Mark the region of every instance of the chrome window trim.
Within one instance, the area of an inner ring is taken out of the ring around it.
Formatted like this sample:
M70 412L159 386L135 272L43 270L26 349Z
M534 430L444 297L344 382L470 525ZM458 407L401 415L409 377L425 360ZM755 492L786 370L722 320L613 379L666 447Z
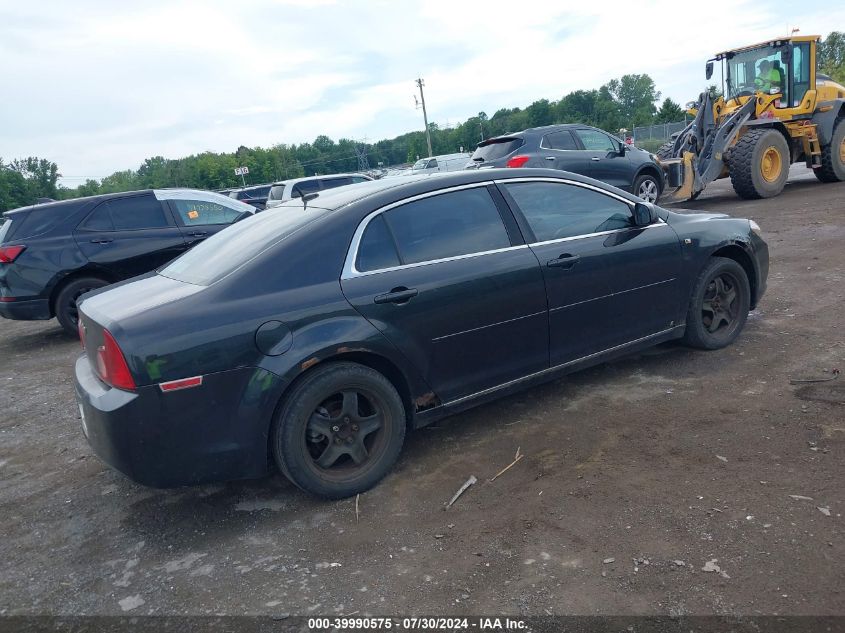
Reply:
M353 236L346 258L341 276L341 280L399 270L481 256L523 248L528 248L525 244L486 251L471 253L434 260L430 260L368 271L359 271L356 266L358 251L363 234L371 221L377 216L397 207L423 199L452 192L475 188L485 188L493 183L489 181L465 184L420 194L383 206L367 215L359 224ZM507 228L502 221L503 228ZM495 203L491 196L491 201Z
M363 234L371 221L379 215L399 206L430 197L456 191L510 183L531 182L546 182L573 185L589 189L608 196L626 204L633 210L635 203L619 195L588 183L567 179L544 177L525 177L521 178L487 180L482 182L465 184L423 193L379 208L371 212L360 222L353 235L345 260L340 280L345 280L360 277L483 256L526 248L611 234L629 230L633 227L568 237L507 247L503 248L396 266L368 271L359 271L356 267L357 256ZM647 229L668 225L659 217L656 223L640 228ZM558 150L562 151L579 151L577 150Z

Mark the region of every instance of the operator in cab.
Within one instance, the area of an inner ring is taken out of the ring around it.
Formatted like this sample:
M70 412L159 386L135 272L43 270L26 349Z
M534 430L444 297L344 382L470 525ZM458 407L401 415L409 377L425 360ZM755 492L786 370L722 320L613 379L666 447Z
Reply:
M769 59L765 59L760 62L759 69L759 73L755 80L755 86L757 90L768 94L773 89L782 90L780 74Z

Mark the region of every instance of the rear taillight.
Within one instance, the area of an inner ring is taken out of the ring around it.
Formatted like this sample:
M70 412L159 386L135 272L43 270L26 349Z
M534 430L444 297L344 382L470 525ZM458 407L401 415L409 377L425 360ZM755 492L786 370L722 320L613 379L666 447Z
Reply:
M511 168L519 168L524 166L528 161L530 157L523 155L518 155L509 159L506 164L506 167Z
M12 263L27 247L23 245L17 245L13 246L6 246L0 247L0 264L7 263Z
M116 341L108 330L103 330L103 344L97 348L97 370L100 377L104 382L114 387L125 390L134 390L136 386L122 352Z

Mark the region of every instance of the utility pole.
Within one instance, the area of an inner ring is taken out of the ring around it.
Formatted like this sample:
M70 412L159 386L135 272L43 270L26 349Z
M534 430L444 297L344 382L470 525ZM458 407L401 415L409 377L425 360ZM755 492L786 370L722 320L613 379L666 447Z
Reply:
M430 134L428 123L423 89L424 85L424 81L422 78L418 78L415 82L419 88L420 92L422 110L423 110L427 146L428 152L428 157L433 156Z

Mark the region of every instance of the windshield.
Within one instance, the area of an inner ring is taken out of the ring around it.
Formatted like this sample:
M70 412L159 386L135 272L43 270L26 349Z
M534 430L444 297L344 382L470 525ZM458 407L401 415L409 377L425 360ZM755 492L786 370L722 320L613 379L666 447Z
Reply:
M418 170L425 169L429 159L427 158L425 159L421 159L416 162L412 167L413 170Z
M773 91L783 93L786 87L787 64L783 57L785 49L767 46L761 48L737 53L728 59L727 66L727 79L728 98L734 98L738 96L749 96L757 92L771 93Z
M206 286L222 278L326 212L322 209L314 208L290 207L278 212L264 213L233 224L202 242L163 268L158 271L160 275L182 282Z

